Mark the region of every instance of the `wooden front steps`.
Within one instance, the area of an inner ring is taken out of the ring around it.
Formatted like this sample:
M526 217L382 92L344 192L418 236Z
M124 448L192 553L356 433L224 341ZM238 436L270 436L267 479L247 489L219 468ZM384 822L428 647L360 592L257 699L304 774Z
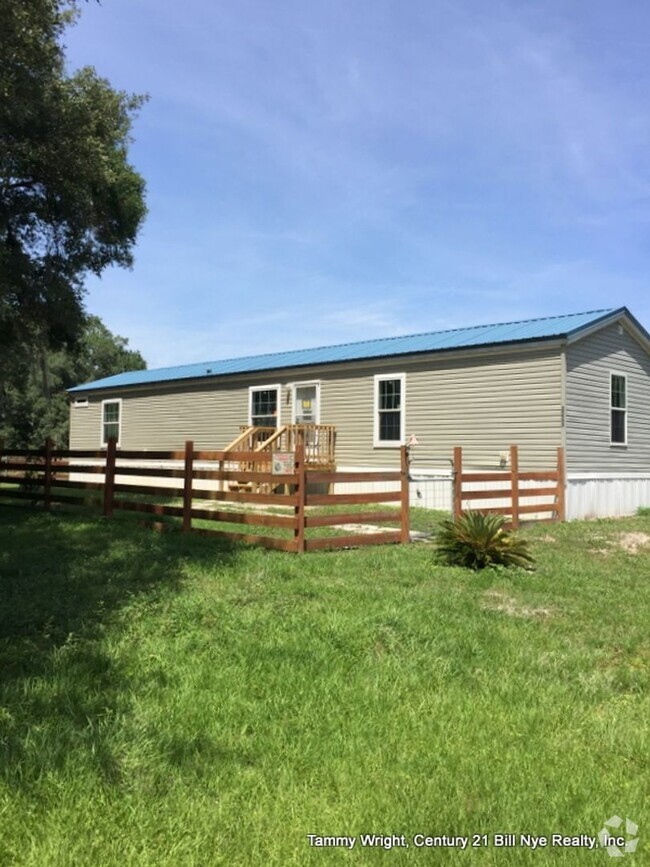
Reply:
M335 444L336 430L334 425L310 425L288 424L278 427L242 426L239 435L223 450L232 454L233 462L237 461L237 452L252 452L259 453L261 458L268 455L269 471L273 452L295 452L299 444L305 445L306 470L334 471L336 467L335 458ZM229 482L229 489L234 492L250 492L269 493L273 488L271 483L257 483L233 480ZM263 466L265 462L238 462L238 470L247 471Z

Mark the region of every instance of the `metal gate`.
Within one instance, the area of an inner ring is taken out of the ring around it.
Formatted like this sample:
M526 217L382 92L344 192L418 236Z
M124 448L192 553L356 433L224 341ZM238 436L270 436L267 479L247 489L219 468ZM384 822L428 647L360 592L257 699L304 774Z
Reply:
M432 509L447 512L450 516L453 512L453 461L451 457L445 456L421 456L410 451L409 460L410 506Z

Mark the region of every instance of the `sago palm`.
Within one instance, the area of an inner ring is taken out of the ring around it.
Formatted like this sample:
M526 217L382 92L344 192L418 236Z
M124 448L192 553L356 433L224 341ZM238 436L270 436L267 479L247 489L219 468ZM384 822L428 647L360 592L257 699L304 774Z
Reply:
M492 565L515 566L531 568L534 561L526 541L504 528L505 520L503 516L475 511L467 511L459 519L444 521L435 538L438 558L449 565L456 565L478 570Z

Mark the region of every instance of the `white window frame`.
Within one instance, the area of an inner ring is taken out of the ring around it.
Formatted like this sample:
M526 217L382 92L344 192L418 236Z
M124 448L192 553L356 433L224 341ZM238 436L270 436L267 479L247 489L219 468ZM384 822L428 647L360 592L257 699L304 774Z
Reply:
M106 448L108 444L104 437L104 428L105 424L104 415L104 408L106 404L119 404L118 427L118 435L116 443L116 446L120 446L121 442L122 420L123 409L122 408L122 398L109 398L101 401L101 413L100 420L101 424L100 429L100 444L102 448Z
M373 386L374 390L373 444L375 448L393 448L400 447L405 441L406 419L406 373L391 373L389 374L378 374L374 376ZM379 422L379 383L388 380L399 380L401 384L400 392L401 396L400 415L400 440L379 440L380 427Z
M609 375L609 412L608 416L610 447L626 447L628 444L628 407L629 399L627 374L614 370L610 370ZM624 380L625 386L625 404L623 408L613 406L613 376L619 377ZM624 440L620 442L612 440L612 420L614 411L623 413L624 423Z
M277 394L276 429L280 426L281 410L282 388L281 384L272 384L270 385L253 386L249 387L248 400L248 425L253 427L252 398L254 392L275 390Z
M316 424L320 424L321 412L321 380L312 380L296 382L291 384L292 398L292 424L296 424L296 392L297 388L302 387L315 386L317 390L317 417L314 423Z

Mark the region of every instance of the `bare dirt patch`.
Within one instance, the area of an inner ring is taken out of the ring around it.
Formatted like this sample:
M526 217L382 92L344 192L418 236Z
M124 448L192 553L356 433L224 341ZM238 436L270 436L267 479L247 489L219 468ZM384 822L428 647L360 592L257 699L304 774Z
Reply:
M358 534L372 534L379 533L383 531L390 532L383 528L378 526L365 524L350 523L348 524L340 524L334 525L338 530Z
M641 532L622 533L619 538L619 546L629 553L634 554L639 554L639 549L648 547L650 544L650 535Z
M379 526L364 524L349 523L345 524L335 525L336 529L341 531L358 534L373 534L385 532L394 532L394 528L390 528ZM430 541L431 534L419 531L411 530L409 535L411 541L426 542Z
M504 613L510 616L528 618L545 618L553 614L553 609L545 607L533 607L523 605L514 598L501 591L494 589L490 589L484 593L481 607L486 610L494 611Z

